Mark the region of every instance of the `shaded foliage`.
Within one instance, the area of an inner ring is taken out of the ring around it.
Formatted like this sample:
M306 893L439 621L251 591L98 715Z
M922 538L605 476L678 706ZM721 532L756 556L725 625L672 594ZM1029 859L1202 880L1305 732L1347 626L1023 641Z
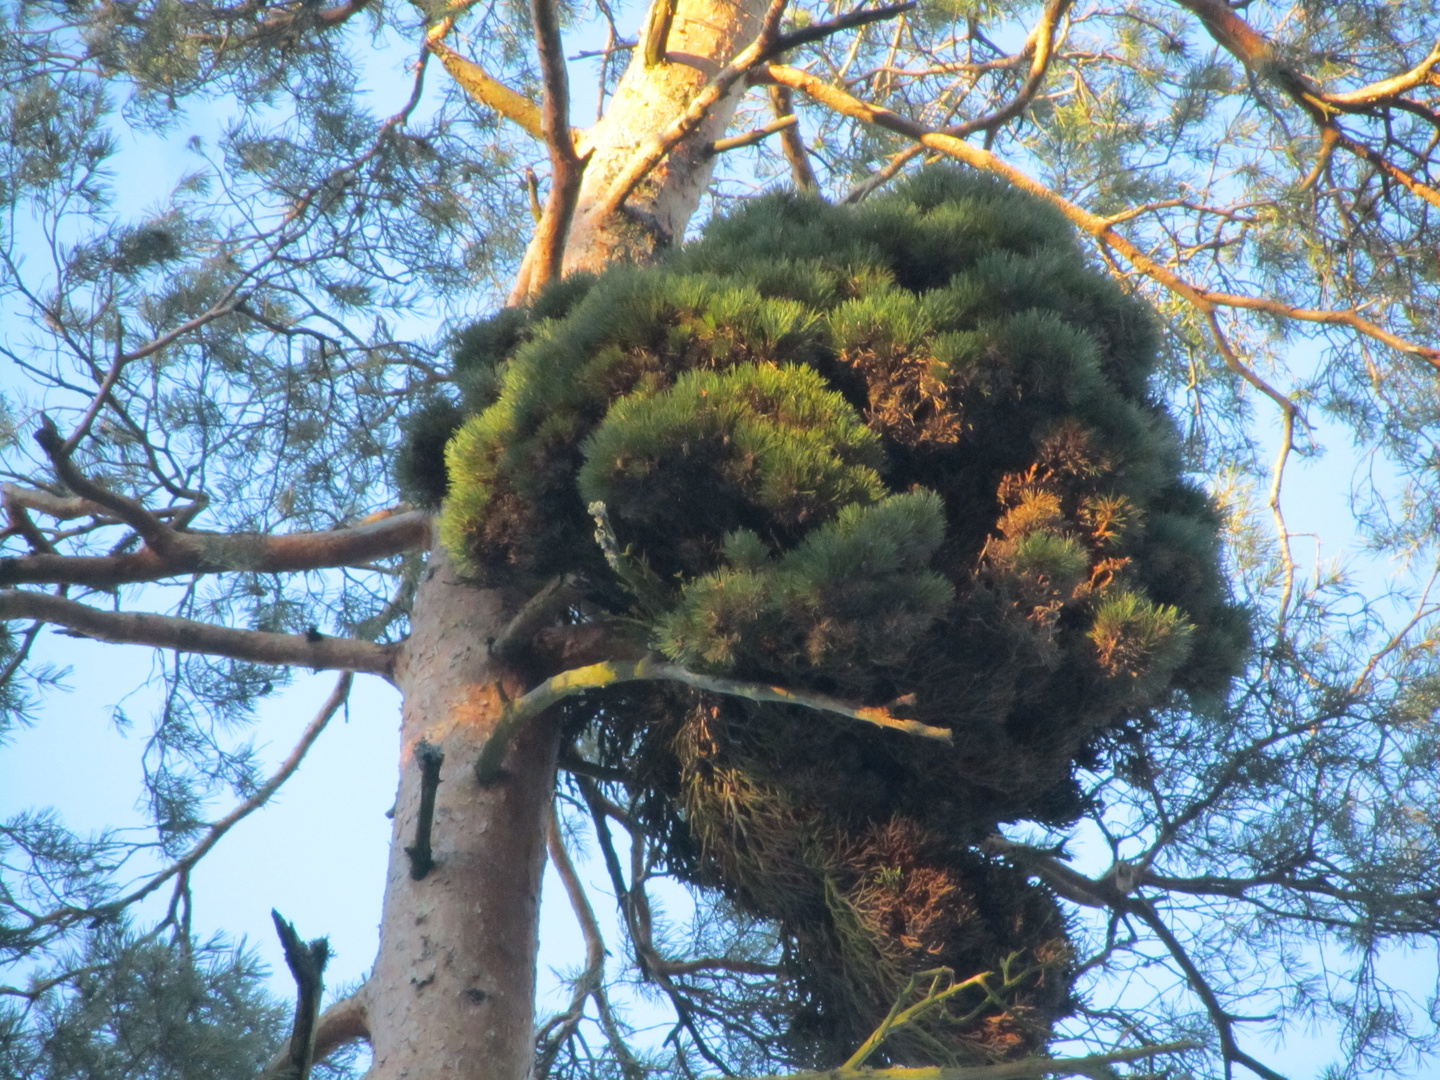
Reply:
M1045 890L972 848L1001 822L1028 819L1062 825L1085 808L1073 776L1176 695L1222 696L1247 649L1247 619L1229 603L1217 562L1218 514L1183 474L1173 424L1148 389L1157 340L1146 310L1085 264L1064 221L1041 205L975 176L935 168L855 211L796 196L771 196L711 225L702 239L652 269L618 268L528 312L508 310L464 336L456 367L477 414L450 441L443 536L475 574L534 583L559 572L582 575L596 600L649 626L654 647L692 668L836 694L952 730L954 746L940 749L788 708L628 691L625 709L595 714L613 762L636 760L646 816L680 875L721 888L747 910L780 921L803 999L788 1036L797 1059L834 1064L875 1026L911 974L944 963L965 976L1011 963L1024 970L1001 1009L947 1017L893 1050L907 1060L1002 1057L1034 1048L1069 1005L1065 921ZM594 541L587 506L603 502L632 572L617 577Z

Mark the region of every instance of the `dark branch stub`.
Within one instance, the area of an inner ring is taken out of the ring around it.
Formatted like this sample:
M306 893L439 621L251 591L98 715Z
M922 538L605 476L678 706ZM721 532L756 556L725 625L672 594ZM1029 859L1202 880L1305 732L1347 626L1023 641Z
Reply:
M276 910L272 909L272 918L283 945L286 962L297 985L297 1005L289 1047L282 1064L268 1074L267 1080L308 1080L314 1058L316 1029L323 989L323 972L330 955L328 938L318 938L306 944L300 938L293 925L287 922Z
M410 863L410 877L416 881L422 880L436 865L432 855L431 838L436 793L441 779L440 771L445 755L440 749L422 740L415 748L415 759L421 769L421 781L420 804L417 817L415 842L404 849Z

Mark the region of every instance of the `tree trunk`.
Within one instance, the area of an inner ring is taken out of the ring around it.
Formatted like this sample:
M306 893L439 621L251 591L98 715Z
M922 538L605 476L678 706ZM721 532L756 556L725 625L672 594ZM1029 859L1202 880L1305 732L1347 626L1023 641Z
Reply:
M746 87L741 81L712 108L696 130L675 147L635 189L618 215L603 216L596 211L614 178L641 145L684 112L697 93L757 33L764 4L758 0L679 0L665 43L665 61L647 66L645 42L640 43L602 119L585 134L581 148L590 150L564 260L564 269L598 271L615 261L648 262L667 247L681 239L709 184L713 169L712 143L723 134Z
M411 634L396 674L404 696L400 773L379 954L364 995L374 1061L371 1080L521 1080L531 1069L540 887L545 855L545 822L553 789L557 731L552 723L536 723L515 742L500 782L481 788L473 773L474 763L500 715L504 695L517 696L527 689L491 663L486 643L502 631L525 597L508 590L480 589L460 580L437 548L415 600ZM406 847L415 843L422 776L415 749L423 741L445 753L430 834L435 865L422 880L413 880Z
M528 688L491 664L485 644L505 627L525 597L502 590L483 590L460 581L438 549L415 599L410 637L396 671L404 697L400 779L378 960L363 993L374 1063L369 1080L522 1080L532 1071L535 979L540 885L545 855L545 818L553 791L557 735L554 724L533 725L512 747L501 783L481 789L471 769L500 714L503 693L517 697ZM664 62L648 65L639 47L605 116L583 141L591 152L565 258L565 268L598 270L619 259L647 260L681 237L709 182L712 160L708 147L728 126L740 86L636 188L621 214L604 220L595 210L611 180L644 142L683 112L698 89L757 31L758 0L680 0L667 37ZM421 881L413 881L405 847L414 844L422 775L414 753L422 740L445 752L431 838L437 866Z

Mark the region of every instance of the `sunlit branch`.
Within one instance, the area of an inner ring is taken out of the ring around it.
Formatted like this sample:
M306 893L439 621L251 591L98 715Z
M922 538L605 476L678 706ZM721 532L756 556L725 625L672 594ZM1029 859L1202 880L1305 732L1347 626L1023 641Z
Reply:
M1435 81L1437 68L1440 68L1440 41L1418 65L1405 73L1369 84L1353 91L1324 94L1325 103L1348 109L1364 109L1380 103L1398 98L1402 94L1426 83Z
M306 667L316 670L338 670L376 674L388 679L393 671L397 647L349 638L329 637L315 633L296 635L237 629L182 618L146 613L102 611L61 597L27 590L0 589L0 620L34 619L65 627L79 635L110 643L142 645L184 652L223 656L252 663Z
M1197 15L1213 39L1243 63L1249 71L1278 85L1320 128L1334 130L1334 143L1385 173L1416 196L1440 208L1440 191L1394 164L1383 155L1343 132L1335 121L1338 113L1370 112L1383 105L1415 108L1398 96L1431 78L1440 62L1440 43L1421 63L1409 71L1349 93L1329 94L1313 79L1285 64L1273 42L1256 30L1223 0L1176 0L1183 7Z
M777 119L763 126L740 135L728 137L715 141L711 147L711 153L722 153L756 144L763 141L771 135L795 127L799 119L792 114Z
M809 155L797 124L787 126L780 131L781 146L791 172L792 180L799 191L814 192L819 190L819 182L809 160ZM792 93L789 88L776 85L769 88L768 95L772 109L778 121L794 116Z
M529 721L560 701L585 692L634 681L671 681L698 689L759 702L789 704L832 713L910 735L946 741L953 739L950 730L892 716L886 708L857 706L827 696L770 685L696 673L670 663L648 657L633 661L623 660L605 661L563 672L548 679L522 697L509 702L477 761L476 775L482 783L492 783L502 775L501 764L512 740Z
M536 230L533 242L534 258L530 261L527 287L532 295L560 275L567 238L577 202L585 162L577 152L569 120L570 104L568 68L563 49L555 0L530 0L530 9L544 92L541 121L544 140L549 151L551 174L546 208Z
M1077 205L989 151L878 106L868 104L816 76L790 67L771 64L766 71L774 81L801 91L837 113L891 130L916 140L921 145L995 175L1057 207L1075 225L1109 249L1119 252L1137 271L1180 296L1206 316L1220 306L1257 311L1294 320L1347 327L1440 368L1440 348L1418 345L1390 332L1350 310L1318 310L1301 308L1276 300L1208 290L1192 284L1139 249L1107 220Z
M430 29L426 37L426 47L439 58L446 70L472 98L519 126L537 140L544 139L541 109L535 102L513 90L492 76L479 64L465 57L447 45L443 40L453 27L455 20L451 17L443 20Z
M34 554L0 559L0 585L61 584L110 589L128 583L157 581L183 575L235 572L266 573L298 572L363 564L368 561L428 547L431 528L431 515L421 511L407 511L349 528L278 535L175 530L172 534L169 554L163 555L148 547L134 553L100 556L70 556L54 554Z

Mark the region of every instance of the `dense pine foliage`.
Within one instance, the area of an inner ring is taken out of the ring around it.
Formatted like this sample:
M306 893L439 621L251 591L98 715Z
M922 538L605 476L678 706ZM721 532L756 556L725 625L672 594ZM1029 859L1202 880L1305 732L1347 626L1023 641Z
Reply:
M530 309L510 309L459 337L456 365L465 407L434 402L412 420L406 473L417 496L435 499L443 483L436 449L466 409L473 414L449 443L443 536L472 572L537 585L553 574L576 574L596 603L638 621L653 648L689 668L832 694L951 730L948 749L789 707L654 689L598 696L574 718L590 725L608 760L633 770L650 827L666 838L672 870L723 890L746 911L780 922L798 994L787 1039L799 1059L834 1065L876 1025L912 974L944 964L961 976L1006 970L999 999L965 995L918 1040L889 1048L909 1060L988 1057L1036 1047L1069 1003L1066 924L1048 891L977 850L998 823L1026 819L1061 825L1083 810L1074 767L1117 756L1157 705L1221 694L1246 653L1247 620L1229 601L1217 564L1217 511L1182 471L1174 425L1148 388L1158 342L1149 312L1084 260L1060 215L986 179L935 168L856 211L789 194L760 199L654 269L624 268L563 283ZM615 571L593 537L599 502L624 552Z

